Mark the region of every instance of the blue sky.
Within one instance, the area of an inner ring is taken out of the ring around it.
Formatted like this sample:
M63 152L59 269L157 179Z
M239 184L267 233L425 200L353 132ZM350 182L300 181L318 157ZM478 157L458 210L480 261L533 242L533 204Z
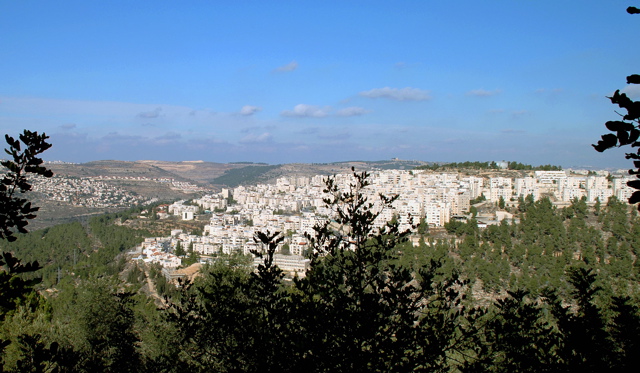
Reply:
M0 1L0 130L16 136L23 128L48 133L53 144L44 159L78 162L106 159L202 160L216 162L247 161L277 163L388 159L394 157L427 161L510 160L533 164L557 164L567 167L630 167L619 149L600 154L591 147L606 130L603 123L618 117L606 96L623 87L636 99L640 91L625 86L625 76L640 72L640 51L634 41L640 27L640 17L626 14L630 1L549 1L545 0L461 1L141 1Z

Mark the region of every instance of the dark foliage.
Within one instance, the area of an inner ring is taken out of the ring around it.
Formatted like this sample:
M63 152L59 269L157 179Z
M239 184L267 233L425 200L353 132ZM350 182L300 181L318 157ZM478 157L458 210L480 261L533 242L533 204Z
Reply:
M0 238L9 241L16 241L15 231L26 234L26 227L29 220L35 218L38 207L34 206L22 195L32 189L28 179L29 174L51 177L54 173L42 166L43 160L37 156L52 146L46 142L48 136L25 130L17 139L5 134L5 139L9 146L5 151L11 158L0 163L7 170L0 183ZM7 315L28 299L34 297L33 286L40 282L39 278L24 279L23 275L32 273L41 268L37 262L23 264L9 252L1 252L0 258L0 321L4 320ZM0 340L0 353L9 345L9 341Z
M30 202L21 195L32 188L27 178L28 174L33 174L48 177L53 175L51 171L42 166L43 160L37 157L51 146L46 140L48 136L25 130L17 140L10 136L4 135L10 148L4 150L12 159L0 162L7 170L0 184L0 239L11 241L16 241L15 230L21 233L27 233L26 226L29 220L35 218L38 207L31 206ZM4 318L7 313L15 308L19 302L29 294L33 286L38 283L40 279L25 280L21 275L34 272L41 268L36 261L27 264L23 264L9 252L2 252L0 258L0 265L2 269L0 273L0 320Z
M625 158L633 160L635 170L630 169L628 174L635 175L639 179L630 181L626 184L636 190L631 196L628 201L630 204L634 205L640 202L640 140L640 101L634 101L628 97L625 93L620 93L620 90L616 90L612 96L608 97L612 103L627 112L620 115L622 120L614 121L609 121L605 123L606 128L613 133L603 134L597 144L592 145L596 151L601 152L616 147L630 146L633 149L638 148L635 152L626 153ZM626 80L627 84L640 84L640 75L634 74L627 76ZM636 14L640 13L636 7L629 7L626 11L630 14ZM640 211L640 204L638 208Z
M32 189L27 177L29 173L49 177L53 175L51 171L42 166L43 160L36 157L51 146L46 140L48 136L25 130L17 140L8 135L4 136L10 148L4 150L12 158L0 162L7 170L0 183L0 239L11 241L16 241L15 230L21 233L27 233L26 226L29 220L35 218L38 207L31 206L30 202L21 195ZM18 275L35 271L41 268L37 262L23 264L9 252L3 252L0 258L0 265L4 267L0 273L0 318L15 306L16 301L27 293L32 286L38 282L37 280L25 281Z
M440 263L433 261L421 267L417 273L396 263L397 246L407 240L409 232L400 231L397 222L389 223L379 231L372 226L379 213L361 192L369 183L367 173L356 174L348 191L341 191L331 178L327 182L327 192L331 196L324 201L336 211L336 220L316 225L314 235L307 237L311 243L311 267L304 278L296 278L291 285L283 281L283 273L272 261L283 236L278 233L257 233L255 239L262 249L253 254L263 259L256 272L247 274L245 268L214 265L196 282L182 286L181 296L171 300L167 313L168 319L181 331L179 361L180 369L196 371L293 372L397 372L445 369L455 364L451 357L467 349L474 337L464 326L470 315L483 313L463 307L461 290L465 285L457 276L436 278L440 271ZM382 204L388 208L396 198L381 197Z
M51 177L54 173L42 166L43 160L37 156L49 148L51 144L47 143L48 136L25 130L17 140L8 135L4 136L10 148L4 150L12 158L0 162L7 170L0 184L0 239L15 240L14 229L22 233L27 233L26 226L29 220L35 218L38 207L31 206L30 202L21 196L32 188L27 178L28 174L40 175L46 177Z
M258 183L264 179L264 175L268 172L280 168L280 165L253 165L244 167L231 169L227 171L222 175L212 180L211 183L225 185L232 188L242 184L247 185Z
M498 164L493 161L489 162L473 162L467 161L465 162L456 162L440 164L434 163L434 164L419 166L415 169L421 169L437 171L443 171L449 169L463 169L486 170L497 170L501 169ZM561 166L547 165L534 166L512 161L507 162L507 169L512 170L527 170L550 171L555 171L562 170Z

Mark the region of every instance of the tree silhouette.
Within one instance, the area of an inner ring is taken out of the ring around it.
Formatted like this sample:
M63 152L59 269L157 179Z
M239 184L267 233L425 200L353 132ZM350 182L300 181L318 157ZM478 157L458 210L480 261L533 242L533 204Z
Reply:
M29 220L34 218L38 207L33 207L23 194L32 188L26 176L30 173L47 177L52 177L52 172L41 165L44 161L36 156L52 146L45 141L48 137L44 134L40 135L36 132L25 130L18 140L5 134L5 138L10 147L4 151L13 158L0 162L8 171L0 183L0 239L15 241L15 230L22 233L27 233L26 226ZM0 273L0 320L17 305L16 303L28 293L33 285L38 283L40 279L26 280L18 275L35 271L41 268L37 262L23 264L9 252L1 252L0 257L0 265L2 269Z
M0 182L0 239L11 241L16 241L15 232L27 233L26 227L29 220L35 218L39 207L34 207L23 195L32 188L27 176L31 174L50 177L54 174L43 166L43 160L37 156L49 148L51 144L47 143L48 136L25 130L17 139L5 134L5 139L9 146L5 151L11 158L0 163L7 171ZM40 282L40 278L25 279L22 274L34 272L41 268L37 262L23 264L9 252L0 252L0 322L33 292L32 287ZM0 340L0 356L2 356L4 348L11 342ZM52 351L58 348L51 346Z
M21 196L32 188L27 178L28 173L49 177L53 175L52 171L42 166L43 160L37 156L52 146L45 140L49 138L44 134L40 135L36 132L25 130L17 140L6 134L5 138L10 147L4 151L10 155L11 159L0 162L8 171L0 183L0 239L15 240L14 229L23 234L27 232L26 227L28 220L35 218L39 207L33 207L27 199ZM22 150L22 144L24 144L24 150Z
M629 173L636 176L637 180L630 181L626 184L636 190L629 199L629 204L637 204L640 200L640 141L638 141L640 137L640 101L632 101L626 94L616 90L612 97L608 97L611 103L626 111L626 114L619 114L623 120L605 122L605 125L609 131L614 132L602 135L598 143L592 145L597 152L602 152L608 149L616 147L629 146L633 149L638 148L635 152L626 153L625 158L634 160L634 166L636 170L630 169ZM627 84L640 84L640 75L634 74L626 77ZM633 7L628 7L626 11L630 14L640 14L640 9Z

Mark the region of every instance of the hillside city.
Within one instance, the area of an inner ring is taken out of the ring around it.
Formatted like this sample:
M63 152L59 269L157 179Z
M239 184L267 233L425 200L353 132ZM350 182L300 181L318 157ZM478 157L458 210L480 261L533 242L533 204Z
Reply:
M157 263L164 267L167 274L181 266L181 259L174 254L177 247L188 248L202 256L202 261L218 253L230 254L239 253L246 255L258 248L253 238L258 231L283 232L285 239L280 245L280 252L288 255L277 254L274 261L289 274L303 275L308 263L304 256L308 244L304 234L313 234L314 225L331 217L333 211L326 207L324 201L325 175L311 177L281 177L273 184L262 184L225 189L190 201L179 201L169 205L161 205L157 215L161 220L173 215L183 220L193 220L197 214L211 214L210 218L201 235L192 234L174 229L169 237L148 238L137 248L135 260ZM410 229L422 219L431 227L441 227L452 219L465 220L470 217L471 203L485 201L498 206L502 200L503 207L516 206L519 199L532 195L534 201L547 196L556 206L568 206L573 199L585 199L590 205L599 200L605 202L613 195L622 201L628 199L633 190L625 184L631 178L623 170L613 173L606 171L535 171L529 176L514 178L500 176L484 178L455 172L439 173L417 170L411 171L388 170L371 172L371 185L361 191L379 207L379 194L390 196L397 195L393 210L382 210L374 225L376 230L395 217L399 221L401 229ZM504 209L497 209L491 213L477 216L479 229L505 220L509 221L515 217ZM339 187L348 188L353 175L338 174L334 177ZM419 237L415 236L412 241L417 245ZM255 265L261 260L256 258Z
M64 202L74 206L101 208L120 207L129 207L133 205L148 204L155 201L133 193L108 183L110 181L127 181L146 182L164 185L171 189L181 191L186 193L201 192L208 190L189 182L177 181L171 178L161 178L110 176L86 177L70 177L58 175L48 178L35 175L32 179L32 191L41 194L48 200Z
M5 1L0 5L1 55L0 116L5 140L0 162L0 373L97 373L395 373L422 372L611 373L640 371L640 72L633 40L640 24L640 1L461 1L359 2L331 1L135 1L62 1Z

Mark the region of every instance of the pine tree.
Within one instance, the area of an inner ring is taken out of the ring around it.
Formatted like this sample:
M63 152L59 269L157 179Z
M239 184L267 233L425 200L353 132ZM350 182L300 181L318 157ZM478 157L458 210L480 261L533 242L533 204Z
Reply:
M184 257L186 254L186 252L182 246L181 241L178 241L175 249L174 254L179 257Z

